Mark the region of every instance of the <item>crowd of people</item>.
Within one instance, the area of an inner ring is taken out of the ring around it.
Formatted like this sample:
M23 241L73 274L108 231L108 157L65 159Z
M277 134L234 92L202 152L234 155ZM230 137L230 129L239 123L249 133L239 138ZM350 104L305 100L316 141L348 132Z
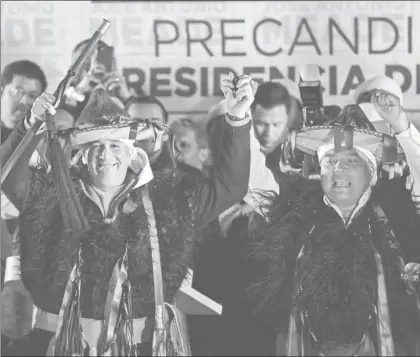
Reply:
M98 60L98 53L109 46L101 41L80 72L74 77L59 106L54 106L55 96L47 92L47 79L41 67L27 59L6 64L1 74L1 158L3 166L38 120L44 123L1 184L1 230L2 285L1 300L2 355L68 355L135 356L140 355L359 356L420 356L420 261L420 131L404 115L403 94L397 82L380 75L361 83L354 93L353 103L341 108L335 104L322 109L318 125L308 124L297 83L284 79L259 84L249 76L228 74L221 87L224 97L203 116L170 120L166 107L155 97L129 89L122 74L107 70ZM190 269L193 273L192 287L223 306L222 315L185 317L173 302ZM80 42L72 51L73 61L87 45L87 40ZM71 226L79 214L86 224ZM408 265L412 268L411 277L404 276ZM57 170L57 157L66 162ZM72 191L59 189L66 184ZM79 207L79 213L68 208ZM53 146L54 137L60 145Z

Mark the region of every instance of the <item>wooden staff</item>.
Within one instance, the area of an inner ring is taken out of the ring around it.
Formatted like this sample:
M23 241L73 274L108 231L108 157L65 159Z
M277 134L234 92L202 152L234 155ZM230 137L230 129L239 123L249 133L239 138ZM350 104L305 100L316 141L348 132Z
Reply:
M60 83L54 94L55 98L54 107L56 108L59 106L72 77L80 70L102 37L111 25L109 21L103 18L103 21L99 28L95 32L88 43L84 50L69 69L64 79ZM43 123L41 120L37 119L33 126L28 131L2 169L1 176L1 185L3 183L14 166L40 128Z

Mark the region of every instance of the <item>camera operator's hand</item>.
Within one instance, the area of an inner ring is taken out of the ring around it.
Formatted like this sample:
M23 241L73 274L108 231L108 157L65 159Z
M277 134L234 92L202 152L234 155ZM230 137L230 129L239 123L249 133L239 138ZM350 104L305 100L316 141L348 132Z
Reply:
M392 94L382 91L378 91L372 95L371 101L375 108L377 112L394 130L397 134L407 130L409 126L409 122L404 113L401 106L399 98Z
M229 115L239 118L245 118L254 100L254 96L256 92L258 85L250 76L244 75L240 76L235 86L234 81L234 75L230 71L228 79L223 80L222 84L221 89L225 96Z
M89 73L87 73L75 87L74 87L76 91L77 92L83 95L91 93L94 89L104 87L100 78L97 76L93 74Z
M30 119L29 120L29 125L31 126L38 120L45 122L47 118L46 117L46 112L52 115L56 115L56 110L54 106L55 97L52 95L44 92L41 96L37 98L32 106Z
M126 81L123 75L117 72L113 72L111 73L106 74L104 80L102 81L103 85L104 88L109 92L113 91L114 89L118 89L119 91L118 93L121 98L125 101L129 99L132 95L136 94L128 88Z
M103 79L105 76L105 69L100 64L96 64L89 72L85 72L81 77L76 84L68 88L65 94L65 101L67 105L73 106L77 106L79 103L84 101L87 95L97 88L104 88L103 83Z

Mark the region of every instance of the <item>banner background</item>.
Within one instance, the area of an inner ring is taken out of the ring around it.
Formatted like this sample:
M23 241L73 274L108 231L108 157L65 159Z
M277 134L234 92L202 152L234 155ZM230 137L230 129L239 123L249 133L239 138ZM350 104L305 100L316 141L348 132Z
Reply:
M47 74L50 92L54 89L69 66L71 50L80 41L91 36L104 17L113 24L104 38L109 45L115 46L118 66L128 80L129 85L159 97L167 107L172 117L204 113L219 97L220 80L229 68L239 74L244 71L261 80L275 79L283 76L298 80L299 66L308 63L318 63L322 68L325 104L346 105L351 99L352 89L362 80L378 74L389 74L403 87L405 108L412 117L420 115L420 1L358 2L349 1L257 2L198 2L121 2L117 3L81 1L1 1L1 68L13 60L30 59L39 64Z

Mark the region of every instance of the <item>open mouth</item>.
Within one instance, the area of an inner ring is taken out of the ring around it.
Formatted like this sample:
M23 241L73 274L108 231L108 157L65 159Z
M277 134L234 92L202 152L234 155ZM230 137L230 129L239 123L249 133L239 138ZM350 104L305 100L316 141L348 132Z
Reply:
M335 180L334 183L334 187L349 187L351 186L351 182L346 180Z
M107 169L113 168L118 166L118 164L116 163L112 164L108 164L102 165L98 165L98 171L109 170Z

